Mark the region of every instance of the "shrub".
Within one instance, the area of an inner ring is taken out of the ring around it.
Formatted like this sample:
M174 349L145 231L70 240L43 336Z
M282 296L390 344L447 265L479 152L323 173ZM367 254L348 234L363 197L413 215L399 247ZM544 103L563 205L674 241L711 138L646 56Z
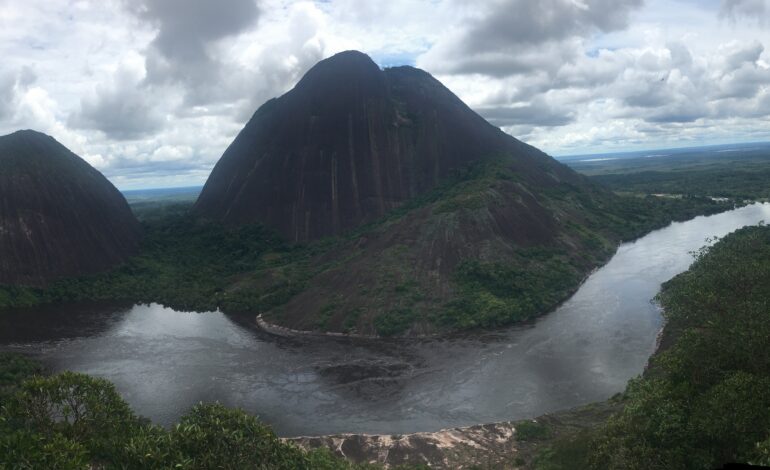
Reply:
M230 409L218 404L199 404L192 409L170 433L173 446L182 454L190 458L194 468L229 468L233 469L246 468L296 469L307 468L309 462L305 453L294 446L281 442L267 425L262 424L257 418L237 409Z
M139 421L117 392L113 384L103 379L72 372L65 372L51 377L33 377L22 383L18 392L9 399L3 410L3 418L15 429L19 429L45 436L49 439L55 439L57 435L83 444L94 458L108 458L131 434L139 425Z
M59 434L54 434L49 436L26 430L17 430L9 432L0 432L0 468L7 469L39 469L62 470L80 470L89 468L87 456L87 452L82 445Z
M547 426L536 421L523 421L516 424L515 429L516 433L515 435L517 440L522 441L527 441L544 439L550 436L550 431Z

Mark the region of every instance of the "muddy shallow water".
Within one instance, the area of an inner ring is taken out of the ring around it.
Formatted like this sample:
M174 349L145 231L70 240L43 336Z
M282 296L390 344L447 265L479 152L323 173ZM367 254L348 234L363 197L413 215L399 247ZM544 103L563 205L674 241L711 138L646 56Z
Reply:
M770 219L770 205L757 204L722 214L675 223L631 243L621 245L609 263L589 277L575 295L555 311L525 325L487 333L476 333L438 339L373 341L315 337L279 338L263 333L256 327L253 316L177 312L157 305L115 306L58 306L35 311L0 313L0 348L33 354L55 371L70 369L109 379L137 412L164 426L173 423L192 405L200 401L218 401L257 414L283 436L341 433L399 433L434 430L461 425L526 418L606 398L622 390L628 380L640 373L653 350L661 322L660 310L651 302L661 283L687 268L693 257L688 253L706 244L706 237L722 236L742 226Z

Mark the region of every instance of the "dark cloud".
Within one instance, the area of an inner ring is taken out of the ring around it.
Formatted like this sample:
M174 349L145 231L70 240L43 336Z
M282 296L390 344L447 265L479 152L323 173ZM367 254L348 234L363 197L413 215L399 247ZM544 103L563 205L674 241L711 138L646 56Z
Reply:
M69 125L77 128L98 130L104 133L109 138L119 140L129 140L145 137L156 133L162 129L164 122L158 111L154 108L155 103L151 91L140 86L141 78L129 68L121 67L114 76L112 85L98 87L93 94L84 96L81 100L81 108L79 112L71 115L68 121Z
M127 140L141 138L155 133L161 130L163 126L163 122L153 111L149 104L141 100L130 100L131 93L116 93L109 92L97 95L95 99L86 99L82 101L81 112L67 122L74 127L88 129L93 129L101 131L110 138L118 140Z
M554 72L563 64L575 59L577 52L570 40L579 37L585 37L598 32L609 32L627 28L630 13L642 5L644 0L497 0L483 14L470 20L461 30L439 42L424 58L430 69L441 73L464 74L477 73L497 77L528 73L546 68Z
M217 0L126 0L125 5L134 15L158 28L158 33L150 44L146 59L147 83L158 84L173 82L181 83L188 88L187 98L193 105L216 99L219 90L217 86L223 77L223 65L212 49L219 40L238 34L255 24L259 16L256 0L229 0L225 3Z
M726 74L719 83L720 89L714 98L752 98L757 95L761 88L770 83L770 70L761 68L754 65L747 64L739 68Z
M629 12L641 6L642 0L512 0L496 1L493 7L486 15L472 23L466 33L462 44L465 52L476 52L514 45L533 45L588 34L597 30L606 32L624 29L628 24Z
M701 118L705 117L707 113L703 110L701 106L690 106L685 105L671 108L667 108L656 110L650 115L645 117L645 121L652 123L691 123Z
M553 73L557 71L562 64L573 59L576 50L559 43L554 42L531 49L521 49L514 54L507 51L495 50L483 50L467 55L444 68L453 73L480 74L498 78L514 75L530 74L534 71L540 71L544 70Z
M767 24L770 20L770 6L767 0L722 0L720 12L720 17L727 18L734 22L741 20L746 20L750 22L756 22L762 25Z
M760 43L755 41L747 44L736 44L724 50L724 54L722 60L724 68L729 71L733 69L736 69L747 63L754 64L760 57L765 47Z
M554 109L546 103L543 99L539 99L534 102L525 105L509 106L487 107L476 108L477 112L494 125L501 127L519 126L548 127L562 126L574 122L575 118L574 112L570 112Z

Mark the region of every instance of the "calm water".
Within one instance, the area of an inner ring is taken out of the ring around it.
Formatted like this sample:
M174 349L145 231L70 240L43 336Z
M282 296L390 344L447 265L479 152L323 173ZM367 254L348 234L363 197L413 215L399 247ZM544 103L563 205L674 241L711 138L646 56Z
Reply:
M192 405L200 401L218 401L257 414L282 435L311 435L343 432L398 433L435 430L460 425L524 418L607 398L623 389L628 379L640 373L654 348L656 334L661 326L660 312L651 301L663 281L688 268L692 258L689 252L703 246L707 237L722 236L742 226L770 219L770 205L756 205L721 214L674 224L621 247L609 263L591 276L576 294L559 309L527 325L495 332L432 340L371 342L334 339L282 339L263 334L254 326L252 318L226 315L218 312L202 314L178 312L156 305L125 307L59 307L41 311L0 315L0 348L33 354L54 370L74 370L110 379L138 413L165 425L173 423Z

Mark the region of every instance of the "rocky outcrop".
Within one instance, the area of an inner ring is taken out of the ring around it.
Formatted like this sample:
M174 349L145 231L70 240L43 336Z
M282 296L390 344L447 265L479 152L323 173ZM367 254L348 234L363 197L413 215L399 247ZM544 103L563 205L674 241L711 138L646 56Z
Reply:
M99 272L124 261L137 250L140 237L140 227L123 196L102 174L50 136L26 129L0 138L0 284L41 286L57 279Z
M226 151L212 172L195 206L198 215L232 224L260 222L274 228L293 241L306 241L339 234L349 229L377 219L407 201L430 190L454 171L478 159L506 155L516 156L512 163L523 182L551 184L555 181L578 181L577 174L534 148L522 143L488 123L428 73L412 67L396 67L382 70L365 54L349 50L322 61L312 68L292 90L260 107Z
M386 469L403 465L423 465L437 469L470 469L483 468L506 469L525 469L540 468L535 464L540 451L557 441L571 438L605 423L608 418L622 408L622 401L611 399L604 401L544 415L532 420L508 421L447 429L434 432L421 432L397 435L355 434L342 434L307 437L296 437L283 439L306 449L327 448L336 455L357 463L382 464Z
M381 464L387 467L403 465L427 465L433 468L459 469L474 468L480 463L495 464L495 468L504 468L503 464L512 460L517 451L517 442L515 438L515 425L511 422L496 423L446 429L435 432L422 432L398 435L343 434L326 436L290 438L286 440L307 449L326 447L338 456L357 463Z

